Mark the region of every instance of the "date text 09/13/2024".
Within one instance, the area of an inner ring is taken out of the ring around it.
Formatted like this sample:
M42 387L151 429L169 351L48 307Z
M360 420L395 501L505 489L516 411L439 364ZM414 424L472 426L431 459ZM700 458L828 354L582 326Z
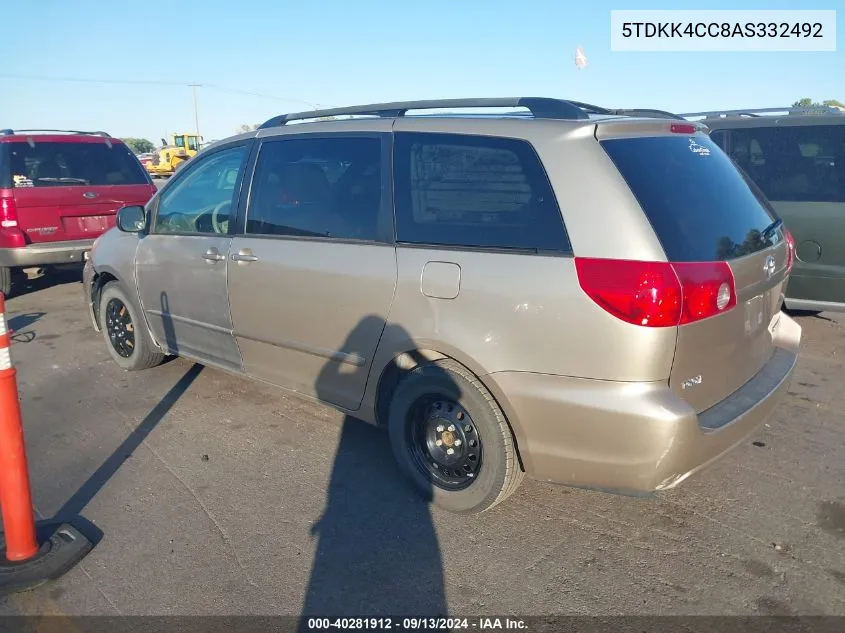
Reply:
M524 620L517 618L499 617L453 618L429 617L406 617L398 618L384 617L360 618L307 618L307 629L312 631L329 630L340 629L338 630L401 631L434 630L450 631L459 630L524 630L528 628Z

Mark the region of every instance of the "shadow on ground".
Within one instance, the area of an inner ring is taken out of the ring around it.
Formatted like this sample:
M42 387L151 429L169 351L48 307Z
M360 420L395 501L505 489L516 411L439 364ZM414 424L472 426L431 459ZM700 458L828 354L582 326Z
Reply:
M118 471L124 462L131 457L134 453L165 417L194 382L203 370L203 365L193 364L152 410L144 418L132 432L88 479L64 504L54 515L53 522L70 522L96 544L100 536L85 530L86 520L81 517L81 513L99 492ZM164 320L164 327L169 336L172 336L173 328L172 320L168 316Z
M12 341L19 343L28 343L33 341L37 336L35 329L27 329L35 323L47 313L40 312L31 312L18 314L8 319L6 325L8 330L11 334Z
M49 270L43 274L33 279L28 279L26 275L22 273L17 273L13 278L13 283L11 292L7 299L20 297L56 286L82 282L82 265L77 268L76 267L67 269Z
M427 501L408 484L395 464L387 434L348 415L344 420L328 488L324 513L311 532L319 539L301 615L303 624L308 616L379 616L403 614L422 616L446 616L447 610L440 548ZM363 381L371 363L358 367L329 360L317 380L316 389L320 399L332 401L339 392L347 392ZM371 360L372 345L365 344L374 331L372 317L367 317L348 337L341 351ZM382 331L376 327L376 338Z

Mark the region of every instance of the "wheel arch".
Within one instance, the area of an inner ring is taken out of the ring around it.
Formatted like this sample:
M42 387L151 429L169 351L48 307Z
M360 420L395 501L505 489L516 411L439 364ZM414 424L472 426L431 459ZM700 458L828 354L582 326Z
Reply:
M100 315L100 301L103 290L109 283L116 282L121 286L127 298L135 309L141 322L147 331L154 346L160 349L164 349L156 339L151 330L144 310L136 291L134 280L127 281L115 270L110 267L104 267L94 270L91 282L91 309L98 332L101 330Z
M427 343L416 347L396 351L380 371L375 393L374 414L376 425L383 428L387 427L388 410L392 396L403 376L419 366L440 360L448 359L458 363L475 376L490 393L496 403L500 408L513 438L517 461L521 470L526 471L520 451L520 439L524 437L522 430L505 395L491 379L489 374L473 360L456 350Z
M102 325L100 321L100 301L103 289L108 283L115 282L120 283L119 279L112 273L108 271L98 272L95 271L90 283L91 301L91 309L94 322L98 331L101 330Z

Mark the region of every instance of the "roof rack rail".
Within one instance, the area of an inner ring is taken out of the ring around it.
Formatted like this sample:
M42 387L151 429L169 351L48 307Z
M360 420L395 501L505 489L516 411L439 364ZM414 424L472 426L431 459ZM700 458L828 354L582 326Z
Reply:
M580 107L589 113L622 116L639 117L637 116L647 117L668 118L676 120L685 120L682 115L677 114L663 110L655 109L633 108L626 108L610 109L581 102L571 101L571 103Z
M50 129L20 129L16 130L10 129L4 129L0 130L0 134L5 135L11 135L38 132L63 133L71 134L92 135L101 136L105 138L111 138L111 135L103 131L84 131L72 130Z
M729 110L721 110L685 113L680 115L685 118L705 117L703 118L721 118L731 116L735 116L758 117L763 114L782 113L787 113L792 115L799 114L845 114L843 110L833 106L803 107L788 106L779 108L760 108Z
M540 97L523 97L519 98L492 98L427 100L385 103L306 111L275 116L261 125L258 129L264 129L284 125L289 122L340 116L351 116L402 117L410 110L461 108L513 107L525 107L536 118L572 120L587 120L591 114L626 116L642 116L685 120L683 115L657 109L624 108L620 109L611 109L577 101Z
M410 110L421 110L461 108L525 107L537 118L585 120L589 118L587 113L575 102L560 99L540 97L523 97L519 98L469 98L429 100L383 103L308 111L279 115L266 121L258 129L264 129L283 125L292 121L314 119L331 116L353 116L402 117Z
M666 118L676 120L687 120L681 115L658 109L643 109L638 108L634 109L615 109L610 112L615 115L637 117L637 116L644 117Z
M587 103L576 101L570 101L568 102L584 110L589 113L596 114L612 114L612 110L599 106Z

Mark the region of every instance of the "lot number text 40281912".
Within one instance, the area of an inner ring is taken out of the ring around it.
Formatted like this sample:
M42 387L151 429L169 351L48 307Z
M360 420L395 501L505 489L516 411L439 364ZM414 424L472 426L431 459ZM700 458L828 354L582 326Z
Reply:
M527 630L528 627L524 620L517 618L486 617L470 618L408 617L399 618L382 617L375 618L308 618L307 623L307 629L314 631L340 629L347 630L402 631L437 630L443 631L466 630Z

